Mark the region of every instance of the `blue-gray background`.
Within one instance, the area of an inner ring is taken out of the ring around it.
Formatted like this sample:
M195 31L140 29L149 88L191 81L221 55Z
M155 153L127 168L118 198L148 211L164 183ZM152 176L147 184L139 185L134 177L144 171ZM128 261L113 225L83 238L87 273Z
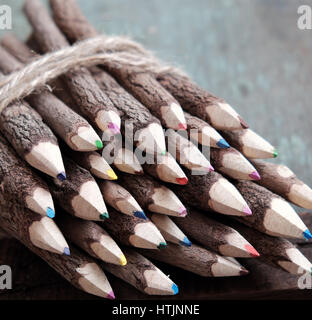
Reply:
M312 111L311 107L312 95L311 85L312 73L312 30L301 31L297 28L298 6L302 4L312 5L312 0L145 0L78 0L83 12L99 31L115 35L126 34L145 45L163 59L173 61L182 66L201 86L226 99L246 120L253 129L263 136L278 148L279 154L278 161L287 164L304 180L312 185L312 154L311 127ZM13 10L13 31L24 40L31 30L22 12L23 0L0 0L0 4L9 4Z

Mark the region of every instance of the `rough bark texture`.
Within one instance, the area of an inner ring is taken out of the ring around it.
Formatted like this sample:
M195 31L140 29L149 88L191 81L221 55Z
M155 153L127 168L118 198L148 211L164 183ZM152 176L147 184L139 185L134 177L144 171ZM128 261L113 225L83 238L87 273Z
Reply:
M208 107L217 103L226 103L223 99L217 97L201 88L196 84L186 77L171 74L167 73L167 74L160 75L157 79L165 89L167 89L179 102L186 111L193 115L198 117L203 120L211 124L211 120L209 116L206 111L206 107Z
M281 268L277 261L290 261L285 251L290 248L295 248L297 247L287 240L283 238L277 237L272 237L250 228L239 223L235 221L230 221L229 224L231 226L236 230L249 242L253 244L253 245L260 254L259 259L264 262L277 268Z
M71 93L72 97L78 105L84 115L94 122L98 111L103 110L112 110L118 114L118 112L110 100L101 90L96 83L91 74L86 68L78 68L77 70L69 72L61 77L66 82L67 86ZM45 9L39 1L27 1L24 9L27 16L34 29L34 36L36 41L42 52L48 52L57 50L68 46L69 45L66 39L54 23Z
M104 68L116 78L118 79L119 83L123 86L137 99L143 104L157 117L161 120L162 124L165 124L160 113L160 107L165 106L169 106L173 103L178 103L156 80L153 75L130 68L125 67L121 68L117 66L111 65ZM68 38L73 42L93 37L97 34L95 30L83 16L78 7L73 1L67 1L62 3L62 1L50 1L53 12L53 16L56 23Z
M241 222L258 230L265 233L266 229L263 223L265 218L265 214L266 210L270 208L271 202L274 198L281 198L268 190L250 181L242 181L236 182L232 182L241 194L247 203L252 212L252 215L247 217L242 217L236 218Z
M11 147L5 138L0 133L0 172L1 192L13 201L19 201L21 205L25 205L25 203L27 196L32 196L35 189L39 187L48 191L48 188L45 182L33 171L28 166L24 161L22 161Z
M124 132L125 128L125 121L128 125L132 124L133 126L134 133L141 129L146 128L149 124L154 123L160 124L160 121L150 113L148 109L144 106L124 89L124 88L120 86L114 78L107 73L101 69L97 67L93 67L91 70L92 74L96 81L99 86L102 90L110 99L113 103L115 107L119 110L122 123Z
M217 255L214 253L205 249L194 244L192 246L188 247L168 243L165 250L155 250L139 249L140 253L148 257L171 265L191 272L205 277L213 276L211 268L213 264L217 262Z
M74 211L71 204L72 199L79 194L81 185L86 182L91 181L95 181L90 172L77 165L74 161L71 160L66 157L63 158L67 177L65 181L62 182L57 179L53 179L49 184L49 188L53 197L56 201L64 210L73 215L75 215Z
M287 198L292 186L295 184L298 185L303 185L304 183L296 177L295 173L291 176L286 178L279 175L277 169L278 165L272 163L261 161L252 161L252 163L255 167L261 176L261 180L255 182L260 185L285 198Z
M188 214L184 219L172 217L173 221L178 225L184 233L198 242L202 245L211 249L216 252L220 252L219 247L228 243L226 236L231 233L235 232L232 228L226 225L220 223L208 217L209 213L203 214L194 209L188 208Z
M137 218L133 216L127 215L120 213L111 207L109 207L108 210L110 218L104 221L98 223L108 230L109 234L115 239L122 244L132 246L132 244L129 240L130 236L135 234L135 229L136 225L141 224L150 223L150 221Z
M111 273L115 276L121 279L130 284L140 291L144 293L146 292L144 290L147 286L146 280L143 273L147 270L156 270L156 267L147 259L135 251L129 248L123 247L122 249L127 259L127 264L124 266L119 266L102 262L100 265L103 269Z
M78 247L82 249L95 258L99 258L98 257L91 248L91 244L95 243L100 241L102 234L107 235L107 232L94 222L80 219L69 216L66 212L62 212L62 214L58 214L56 221L62 232L70 242L74 243Z
M171 185L170 187L176 194L180 198L182 202L188 205L193 206L205 210L209 210L210 208L208 202L210 198L209 192L212 185L219 180L222 176L215 172L210 172L205 175L197 175L191 174L190 170L184 169L185 172L188 178L188 183L182 186L176 185Z
M57 145L57 139L47 125L43 123L41 118L37 112L31 108L29 106L26 102L15 102L4 109L0 116L0 129L20 156L23 157L30 152L31 152L32 148L41 142L48 142Z
M142 208L146 210L148 206L154 203L152 197L156 188L159 188L163 186L151 177L144 175L145 176L137 175L132 175L123 173L119 175L119 180L120 184L126 188L134 197Z
M226 130L224 131L220 131L220 133L226 140L230 145L241 152L243 152L243 147L242 138L245 133L245 131L243 130L236 130L230 131Z

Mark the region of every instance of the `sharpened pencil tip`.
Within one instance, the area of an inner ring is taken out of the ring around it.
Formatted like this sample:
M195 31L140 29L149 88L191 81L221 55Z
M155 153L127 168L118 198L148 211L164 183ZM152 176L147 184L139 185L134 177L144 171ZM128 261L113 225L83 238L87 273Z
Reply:
M134 213L133 213L135 217L140 218L146 220L147 220L147 218L144 212L142 211L134 211Z
M178 129L185 130L187 129L187 124L183 123L179 123L178 127L180 128Z
M58 180L62 181L66 180L66 173L64 172L62 172L58 174L57 177Z
M310 231L308 229L304 231L303 234L304 238L307 240L312 239L312 235Z
M249 173L249 177L253 180L257 180L255 181L261 180L261 177L257 171L252 172L250 175Z
M106 212L105 212L101 214L100 213L99 218L102 220L104 220L109 218L109 214Z
M260 255L256 250L254 247L249 244L247 244L246 243L245 248L249 253L252 257L259 257Z
M54 218L55 217L55 213L53 209L49 207L48 207L46 211L48 217L50 218Z
M172 288L174 295L178 294L179 290L177 285L174 283L172 284Z
M157 248L160 249L165 249L167 247L167 243L165 242L160 242Z
M112 290L107 296L108 299L114 300L115 298L114 292Z
M127 260L124 254L122 254L120 258L120 263L123 267L124 266L127 264Z
M161 155L166 155L166 150L163 150L161 153Z
M249 127L247 123L240 117L239 116L240 123L242 128L244 129L248 129Z
M176 182L180 184L181 185L186 185L188 182L188 178L186 177L182 177L184 178L176 178Z
M67 247L65 247L64 250L64 254L68 256L70 256L70 249Z
M117 180L118 178L118 177L115 172L111 169L109 169L108 171L107 169L107 174L111 180Z
M114 135L120 133L120 129L118 125L117 125L112 122L111 121L108 125L108 127Z
M98 140L96 140L95 143L96 146L99 150L103 148L103 144L102 141Z
M208 169L209 172L215 171L215 168L214 170L213 166L210 165L210 167Z
M243 267L242 267L240 271L240 275L245 275L249 274L249 271Z
M230 146L225 139L221 139L217 142L217 146L220 148L230 148Z
M185 207L181 207L179 210L179 215L183 217L187 215L187 211Z
M252 215L252 211L251 210L249 207L245 207L243 211L244 211L244 212L247 216Z
M274 150L273 155L275 159L278 155L278 154L277 150Z
M185 236L183 240L184 241L180 241L180 244L184 246L190 247L192 244L190 240Z

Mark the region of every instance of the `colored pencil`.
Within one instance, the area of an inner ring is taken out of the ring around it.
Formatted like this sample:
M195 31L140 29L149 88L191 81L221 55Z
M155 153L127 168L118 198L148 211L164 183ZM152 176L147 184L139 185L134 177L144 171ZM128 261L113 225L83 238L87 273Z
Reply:
M124 266L127 262L126 258L117 244L105 230L92 221L82 220L71 216L64 212L58 213L57 223L61 230L66 236L68 240L83 250L91 256L105 262Z
M146 258L140 254L130 248L122 248L127 257L128 263L123 267L115 265L103 263L100 265L103 269L111 273L115 276L130 284L138 290L146 294L151 295L176 295L178 292L178 286L167 276L150 261Z
M241 216L251 215L252 213L246 202L235 186L228 181L223 176L216 172L210 172L204 175L192 174L190 171L186 170L186 174L188 178L188 183L184 186L172 185L171 188L185 204L191 206L204 210L213 210L221 214Z
M188 238L179 228L168 216L160 214L154 213L148 215L151 220L156 226L160 231L164 237L166 241L177 244L187 246L191 246L192 244ZM177 218L177 220L185 220L183 219Z
M238 151L233 147L226 149L218 149L210 148L210 159L211 163L216 170L230 177L235 179L248 180L259 180L262 178L257 171L251 163Z
M32 242L27 238L18 233L16 229L10 229L9 234L18 240L23 244L31 251L38 256L72 285L81 290L93 295L110 299L116 299L106 276L94 259L74 247L71 248L70 255L61 255L51 252L39 249L38 247L34 246ZM5 226L4 220L0 217L0 225Z
M90 172L77 165L78 164L64 156L64 161L67 172L67 180L60 182L56 180L50 182L49 185L50 190L55 201L67 212L77 217L87 220L96 220L100 221L109 217L101 192L96 182L90 173Z
M255 159L274 158L278 156L277 150L267 141L259 135L250 129L244 129L246 130L225 131L221 131L221 133L226 139L230 144L230 145L238 150L246 157L250 159Z
M105 202L118 211L127 215L134 216L138 218L147 219L145 214L143 210L137 202L129 192L123 187L119 184L114 182L108 181L99 181L98 183Z
M301 219L294 210L284 199L261 186L258 185L250 181L241 181L237 182L234 182L234 184L245 199L253 212L253 215L247 218L241 218L239 221L261 232L274 236L279 236L289 238L308 239L312 238L312 235Z
M188 208L189 215L183 219L174 218L173 221L190 237L195 240L203 246L208 248L224 256L243 258L258 257L259 253L255 249L242 235L232 228L215 220L208 217L208 213L200 212L192 208Z
M225 258L213 252L194 244L189 247L168 243L166 250L146 250L140 249L139 252L145 256L188 271L204 277L225 277L246 275L248 272L244 267Z
M152 212L164 214L172 216L176 216L183 217L187 214L185 207L181 202L177 196L168 188L162 185L151 177L144 175L144 176L121 174L119 178L120 184L124 186L128 190L130 190L132 194L140 205L144 210L148 210Z
M119 110L122 123L121 131L124 136L130 140L134 138L137 147L148 153L165 153L166 151L165 139L162 127L159 120L150 113L150 111L137 100L122 87L117 82L111 75L96 66L91 69L92 74L100 88L111 100L116 108ZM130 133L131 137L127 137Z
M16 101L3 109L0 115L0 130L13 147L20 157L26 161L31 166L53 177L55 177L62 181L67 178L66 177L64 166L60 150L56 138L48 126L43 123L41 118L38 113L33 110L25 101Z
M136 155L132 150L131 146L128 146L127 142L123 140L122 135L117 135L108 137L108 136L103 135L103 139L102 139L104 147L102 151L102 155L108 162L113 164L117 169L123 172L135 175L143 175L143 169L141 165L139 160Z
M48 90L44 90L37 94L30 95L26 99L33 108L40 114L47 125L62 139L66 142L68 146L74 150L81 151L91 151L103 148L102 147L102 143L100 138L86 120L67 106L59 99ZM8 34L2 41L10 51L11 54L1 54L1 65L4 64L8 66L7 70L13 71L22 68L23 64L17 60L12 55L25 57L21 60L24 64L30 62L34 57L34 53L26 45L11 34ZM4 51L0 49L1 53Z
M231 130L248 128L248 126L235 110L223 99L219 98L203 89L193 82L186 76L180 75L175 72L169 72L160 73L157 78L161 85L171 93L180 103L184 110L197 117L207 122L217 129L222 130Z
M268 264L284 270L295 275L299 275L305 272L311 273L312 264L291 242L286 239L278 237L274 237L267 235L236 222L232 221L228 223L241 233L248 241L252 242L260 253L260 260Z
M46 216L43 216L28 209L16 201L7 198L5 193L0 192L0 227L13 237L23 241L35 247L61 255L69 255L70 251L68 245L61 232L53 220Z
M35 172L31 170L29 166L22 160L18 156L1 133L0 134L0 173L1 189L2 193L6 195L7 198L17 201L22 205L31 210L43 216L47 216L52 219L55 215L53 200L47 185Z
M256 183L262 186L283 197L293 203L304 208L308 209L312 209L312 192L311 188L299 179L287 166L278 164L270 163L258 160L251 162L257 169L261 175L262 179Z
M222 136L209 124L201 119L186 112L184 114L186 120L188 133L190 138L200 144L204 146L215 148L229 148L230 146Z
M117 175L111 167L104 158L104 157L99 154L99 153L94 151L90 152L80 152L70 151L66 154L80 166L89 171L94 176L101 179L110 180L114 180L118 179Z
M165 240L159 231L156 227L151 221L138 218L134 216L125 215L118 212L114 209L110 207L110 217L109 221L102 222L103 227L119 242L124 245L133 246L138 248L155 249L161 249L165 248L167 244Z
M103 131L113 134L119 133L120 129L120 121L119 113L110 100L102 91L99 87L89 71L85 68L80 68L63 75L62 77L66 83L67 88L76 102L76 106L84 116L88 118L90 122ZM53 51L69 46L69 44L66 39L55 24L45 8L39 0L26 0L24 7L24 11L34 31L34 37L42 53Z
M208 172L213 171L214 169L208 160L195 145L195 144L187 139L187 135L181 135L185 132L178 133L171 129L166 131L166 139L168 151L175 158L176 158L179 163L190 170Z
M146 162L142 164L143 170L150 175L157 179L161 180L165 182L183 185L187 183L188 180L185 174L179 165L170 153L166 152L166 154L162 155L156 154L158 155L146 155Z
M149 109L152 114L160 120L163 126L174 129L186 129L186 123L182 109L180 105L170 93L163 88L151 74L142 72L126 66L120 68L113 65L108 65L104 68L115 77L121 85L146 107ZM54 20L58 26L66 36L72 43L78 41L96 36L98 34L85 18L81 12L75 1L50 1L53 14Z

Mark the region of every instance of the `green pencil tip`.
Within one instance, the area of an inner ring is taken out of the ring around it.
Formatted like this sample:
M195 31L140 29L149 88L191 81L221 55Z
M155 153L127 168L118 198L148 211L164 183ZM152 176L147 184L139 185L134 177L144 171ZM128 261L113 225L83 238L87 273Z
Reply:
M167 247L167 244L164 242L160 242L158 246L158 249L163 249Z
M276 149L273 153L274 158L276 158L278 155L278 153Z
M103 148L103 144L102 141L98 140L96 140L95 143L96 146L99 150Z
M161 155L166 155L166 150L165 150L161 152Z
M99 215L101 216L99 216L101 220L104 220L109 218L109 214L106 212L103 213Z

